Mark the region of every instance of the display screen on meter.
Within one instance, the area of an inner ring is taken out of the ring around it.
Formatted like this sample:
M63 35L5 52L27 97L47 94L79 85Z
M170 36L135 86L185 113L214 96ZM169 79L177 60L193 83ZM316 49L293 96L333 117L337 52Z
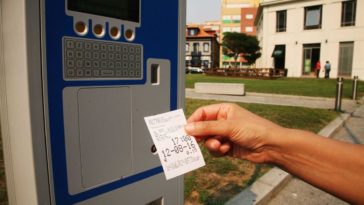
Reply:
M139 23L139 14L140 0L68 0L68 9L74 11L103 16L113 18Z

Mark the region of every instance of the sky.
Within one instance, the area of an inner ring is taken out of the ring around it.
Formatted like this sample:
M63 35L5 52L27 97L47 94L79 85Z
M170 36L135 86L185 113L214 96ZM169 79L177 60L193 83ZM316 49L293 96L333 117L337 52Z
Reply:
M220 20L221 9L220 6L220 0L187 0L187 23L203 23L206 21L216 20Z

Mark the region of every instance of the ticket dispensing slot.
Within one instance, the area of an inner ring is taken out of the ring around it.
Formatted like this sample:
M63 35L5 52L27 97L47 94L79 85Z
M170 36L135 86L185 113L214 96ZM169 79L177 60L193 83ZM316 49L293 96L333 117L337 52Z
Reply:
M160 70L160 66L157 64L152 64L150 70L151 68L151 84L154 85L158 85L159 83Z

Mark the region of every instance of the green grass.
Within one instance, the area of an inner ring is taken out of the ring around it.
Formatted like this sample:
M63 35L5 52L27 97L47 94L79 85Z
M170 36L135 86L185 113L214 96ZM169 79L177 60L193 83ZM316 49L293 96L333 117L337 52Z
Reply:
M185 175L185 191L184 189L185 200L192 204L218 205L223 204L232 197L240 192L246 187L250 185L271 168L271 165L256 165L249 162L228 157L218 158L213 157L202 145L201 149L206 163L206 166ZM317 132L338 116L338 113L331 110L303 108L299 107L290 107L270 105L252 104L236 103L240 106L250 111L268 119L280 125L291 128L296 128L310 131ZM194 110L201 106L220 102L211 100L198 100L186 99L186 115L190 116Z
M313 132L317 132L335 118L338 114L332 111L323 109L315 109L299 107L284 106L270 105L254 104L240 103L235 103L242 107L270 120L285 127L301 129L308 130ZM201 106L220 102L212 100L196 100L186 99L186 115L189 116L196 109Z
M244 83L247 92L270 93L277 94L296 95L303 96L324 97L328 97L332 98L335 97L336 87L336 79L331 79L327 80L323 79L299 78L282 78L273 80L257 79L252 79L234 78L226 77L208 76L200 74L187 74L186 77L186 88L194 88L194 83L199 82L206 82L229 83ZM344 87L343 98L351 98L352 86L352 80L344 80ZM364 96L364 82L360 80L358 88L358 92L359 96Z

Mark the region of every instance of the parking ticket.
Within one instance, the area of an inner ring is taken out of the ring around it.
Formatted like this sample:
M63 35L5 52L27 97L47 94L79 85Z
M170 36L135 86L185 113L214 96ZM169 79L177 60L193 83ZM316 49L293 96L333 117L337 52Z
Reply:
M194 137L187 135L184 128L187 122L183 110L177 110L144 118L157 150L158 155L160 160L167 180L184 174L196 169L204 166L205 162L200 149Z

